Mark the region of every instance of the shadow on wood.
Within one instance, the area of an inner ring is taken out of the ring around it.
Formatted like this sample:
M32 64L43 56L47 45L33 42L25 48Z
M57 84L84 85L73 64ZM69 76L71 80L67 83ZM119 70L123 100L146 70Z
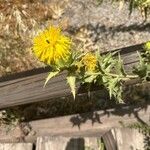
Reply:
M124 107L120 105L121 106L117 105L119 106L110 110L103 110L103 113L96 112L92 112L88 113L75 115L70 118L70 122L72 123L73 127L76 126L80 129L80 126L88 121L91 121L91 123L93 126L95 122L96 123L103 124L103 120L102 122L101 118L106 117L107 119L113 115L120 118L120 123L121 125L121 120L125 118L126 116L131 117L129 116L134 116L134 117L137 121L141 123L146 124L146 123L143 117L140 116L140 112L143 111L147 112L148 114L149 109L149 105L147 104L143 105L142 107L142 105L138 106L128 106ZM112 124L114 124L113 122Z

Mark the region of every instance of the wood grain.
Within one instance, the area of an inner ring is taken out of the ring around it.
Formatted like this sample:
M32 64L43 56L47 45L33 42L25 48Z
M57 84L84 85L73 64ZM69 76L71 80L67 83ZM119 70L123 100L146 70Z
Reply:
M5 144L1 144L0 142L0 150L32 150L33 146L33 144L31 143L15 143L7 144L9 143Z
M103 135L106 132L113 128L118 127L122 127L121 122L125 124L130 124L136 122L144 122L150 125L150 105L146 105L148 106L129 106L112 109L104 110L100 111L81 114L76 114L68 116L60 117L55 118L38 120L29 122L27 127L30 127L31 131L29 132L27 136L22 135L22 129L21 131L19 127L17 127L11 131L12 132L7 133L7 128L5 127L0 129L0 143L5 143L12 142L10 143L19 142L35 142L38 136L52 136L79 137L83 136L94 137L99 137Z
M54 136L52 135L71 136L92 136L100 136L112 128L117 127L121 127L121 123L119 122L123 122L125 124L130 124L134 122L141 121L145 122L150 125L150 119L149 121L150 113L150 106L149 104L146 108L134 107L123 107L101 111L91 113L79 114L68 116L55 118L49 119L45 119L37 121L34 121L30 122L30 125L34 132L35 132L35 136L30 136L26 137L26 141L34 140L31 138L35 138L39 136L49 135Z
M120 150L145 150L145 145L146 141L145 140L145 136L137 130L133 129L125 128L116 128L112 129L104 135L103 136L103 140L105 144L107 150L117 150L115 149Z

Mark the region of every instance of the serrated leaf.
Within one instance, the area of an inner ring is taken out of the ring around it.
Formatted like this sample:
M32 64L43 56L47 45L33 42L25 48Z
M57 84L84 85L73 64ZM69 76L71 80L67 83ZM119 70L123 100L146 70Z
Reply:
M88 83L92 83L96 77L96 75L91 75L87 77L84 79L84 82Z
M139 52L138 51L139 59L140 61L138 66L133 68L133 70L134 68L133 73L137 75L141 78L144 79L146 77L148 69L148 65L145 61L145 60Z
M120 55L119 53L117 62L116 67L116 72L120 75L121 75L125 76L126 74L124 69L123 62Z
M103 83L107 83L108 81L108 77L106 76L102 76L102 79Z
M103 55L103 57L101 61L100 62L101 69L105 72L110 72L111 68L113 67L115 63L115 58L114 60L113 54L109 53L110 54Z
M76 82L76 77L73 75L68 75L67 77L67 81L71 89L71 91L73 95L73 96L75 100L75 98L76 90L75 92L76 84L75 86Z
M107 87L109 91L110 98L112 98L113 95L118 101L121 101L121 98L122 94L121 96L122 90L120 82L122 80L118 78L113 78L109 80L108 87Z
M112 98L112 95L114 95L113 92L114 94L114 89L116 85L117 80L116 79L113 79L109 80L109 86L108 86L110 98Z
M48 82L52 77L56 76L59 72L60 71L53 71L49 73L44 84L44 88Z

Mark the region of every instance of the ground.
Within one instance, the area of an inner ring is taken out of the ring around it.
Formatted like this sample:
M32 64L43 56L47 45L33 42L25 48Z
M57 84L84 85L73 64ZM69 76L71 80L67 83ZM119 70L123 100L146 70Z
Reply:
M84 49L87 50L100 49L100 51L106 51L127 46L144 42L150 40L149 30L150 32L149 18L145 23L139 11L135 10L129 18L128 6L122 7L124 8L120 10L118 9L119 5L117 2L112 5L108 0L100 5L98 4L97 0L61 0L63 1L55 0L24 0L20 1L16 0L5 1L1 0L0 9L1 7L0 22L0 28L2 32L0 34L0 76L7 74L18 72L44 66L44 64L40 63L35 57L32 53L32 40L39 30L41 30L47 26L51 24L58 24L62 26L64 31L75 39L83 43L84 45Z

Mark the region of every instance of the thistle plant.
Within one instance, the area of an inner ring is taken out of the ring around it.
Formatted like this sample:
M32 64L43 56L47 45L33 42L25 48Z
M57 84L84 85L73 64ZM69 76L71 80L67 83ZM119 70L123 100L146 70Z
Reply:
M140 59L139 65L133 68L133 75L128 75L125 71L124 67L123 62L119 54L119 52L109 53L103 56L99 51L93 52L85 52L77 48L75 44L72 39L62 33L59 27L50 26L50 27L46 29L35 37L33 41L33 53L37 56L39 60L50 66L53 69L49 73L46 79L45 86L49 80L53 77L59 74L63 71L67 71L67 76L66 78L69 85L70 85L71 91L75 99L76 91L76 83L85 84L89 86L92 84L96 84L108 90L110 98L114 97L119 103L123 101L122 95L123 91L123 83L128 80L139 78L144 81L150 81L150 41L144 45L144 51L138 55Z

